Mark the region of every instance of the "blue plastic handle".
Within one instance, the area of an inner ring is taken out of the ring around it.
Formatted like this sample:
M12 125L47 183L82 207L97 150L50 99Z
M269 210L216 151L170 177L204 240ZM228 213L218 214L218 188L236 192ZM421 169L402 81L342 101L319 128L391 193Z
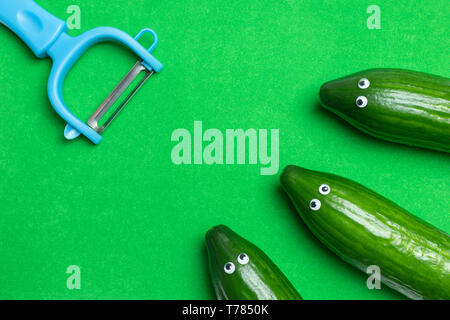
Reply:
M67 26L65 22L52 15L43 9L32 0L0 0L0 22L16 33L31 49L37 57L42 58L49 56L54 60L48 83L48 93L50 101L55 110L67 123L65 133L66 139L73 139L82 134L97 145L102 139L101 135L76 117L66 106L62 94L63 83L67 74L76 62L91 46L104 41L113 41L125 45L141 58L143 64L147 69L159 72L163 67L161 63L150 54L159 42L156 33L150 29L144 29L134 38L117 29L109 27L101 27L88 31L77 37L70 37L67 33ZM137 40L145 33L151 33L154 37L154 44L148 49L144 48Z
M48 49L58 37L63 32L67 30L66 23L58 18L52 15L43 9L32 0L0 0L0 22L5 25L14 32L27 44L37 57L42 58L46 57Z

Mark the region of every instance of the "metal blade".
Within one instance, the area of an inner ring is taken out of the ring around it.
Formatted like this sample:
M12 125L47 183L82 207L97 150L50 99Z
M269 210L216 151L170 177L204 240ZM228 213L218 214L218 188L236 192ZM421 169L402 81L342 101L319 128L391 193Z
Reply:
M144 66L143 66L141 60L135 64L135 65L99 107L92 115L88 120L88 125L94 130L100 134L104 131L124 108L145 82L154 72L153 70L149 70ZM145 76L125 99L118 107L114 112L105 122L102 126L98 126L98 122L134 80L141 72L145 72Z

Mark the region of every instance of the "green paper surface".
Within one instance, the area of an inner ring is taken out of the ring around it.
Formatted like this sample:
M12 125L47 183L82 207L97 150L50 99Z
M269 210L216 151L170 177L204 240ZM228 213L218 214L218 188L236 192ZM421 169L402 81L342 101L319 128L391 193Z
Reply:
M203 129L279 129L279 153L280 172L285 165L294 164L351 178L389 198L411 212L446 232L450 232L450 159L448 154L381 141L363 134L319 107L318 90L325 81L369 68L392 66L450 77L450 13L448 1L314 1L245 1L39 0L39 4L61 19L68 19L67 7L74 4L81 8L81 29L68 32L74 36L98 26L114 26L134 36L143 28L150 27L158 33L160 42L153 55L165 65L162 72L152 77L105 132L103 141L97 147L83 137L69 142L63 138L64 123L48 102L46 88L52 60L38 58L8 29L0 26L0 299L215 299L209 277L204 236L209 227L223 223L261 248L282 270L305 299L404 299L382 284L382 290L368 290L365 275L340 260L316 240L300 219L280 187L278 175L260 175L261 165L175 165L171 159L173 130L184 128L193 133L194 121L202 121ZM112 44L101 44L88 51L69 74L64 87L64 97L69 108L85 122L136 61L136 57L125 48ZM66 268L75 264L81 268L81 289L68 290ZM368 9L373 3L381 8L381 29L367 29ZM147 46L152 39L141 39Z

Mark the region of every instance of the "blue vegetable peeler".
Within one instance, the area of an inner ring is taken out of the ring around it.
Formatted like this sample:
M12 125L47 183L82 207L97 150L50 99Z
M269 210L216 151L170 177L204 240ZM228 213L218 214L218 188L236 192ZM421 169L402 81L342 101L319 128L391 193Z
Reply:
M102 139L102 133L115 118L149 77L162 69L163 65L150 54L159 42L156 33L150 29L144 29L134 38L117 29L109 27L101 27L90 30L79 36L73 38L66 33L68 29L66 23L44 10L32 0L0 0L0 22L16 33L30 48L37 57L42 58L49 56L54 60L48 83L48 93L50 101L56 111L67 123L64 134L69 141L82 134L97 145ZM71 68L82 55L92 46L104 41L114 41L126 45L138 55L142 60L137 63L89 119L87 124L81 121L66 107L62 94L64 79ZM107 120L100 127L98 122L118 98L141 72L145 73L143 78ZM153 34L154 42L150 48L146 49L138 43L139 38L146 33Z

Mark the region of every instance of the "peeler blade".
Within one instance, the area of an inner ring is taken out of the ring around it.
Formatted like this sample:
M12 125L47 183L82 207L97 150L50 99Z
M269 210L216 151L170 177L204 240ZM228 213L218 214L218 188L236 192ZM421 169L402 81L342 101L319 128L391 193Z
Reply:
M150 76L154 75L154 71L149 69L144 66L142 61L138 61L134 66L98 108L87 121L88 125L99 134L103 133L104 131L112 122L125 107L128 103L139 90ZM103 125L99 126L99 121L134 80L142 72L146 73L136 86L120 104L110 117L105 121Z

